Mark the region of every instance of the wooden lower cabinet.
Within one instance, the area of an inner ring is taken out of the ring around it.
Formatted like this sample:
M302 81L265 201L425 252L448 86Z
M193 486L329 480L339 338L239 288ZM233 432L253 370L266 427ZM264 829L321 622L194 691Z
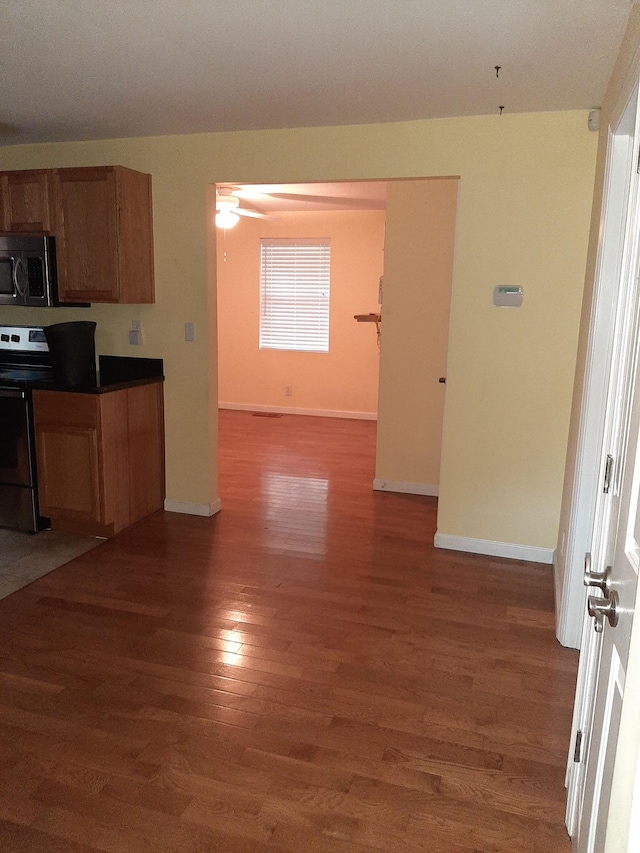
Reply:
M34 390L33 399L40 514L50 518L52 529L110 537L163 506L165 492L164 467L163 389L160 382L97 394Z

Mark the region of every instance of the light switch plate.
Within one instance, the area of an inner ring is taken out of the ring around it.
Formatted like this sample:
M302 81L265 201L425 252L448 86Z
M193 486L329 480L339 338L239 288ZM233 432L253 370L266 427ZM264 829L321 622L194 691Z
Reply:
M195 323L191 322L185 322L184 327L184 336L186 342L195 342Z

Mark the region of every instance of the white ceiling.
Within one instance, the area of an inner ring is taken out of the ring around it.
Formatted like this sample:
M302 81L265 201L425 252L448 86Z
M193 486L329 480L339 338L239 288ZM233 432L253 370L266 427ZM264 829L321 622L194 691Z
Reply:
M507 112L588 109L599 105L630 13L630 0L313 0L4 0L0 4L0 144L7 144L217 131L371 123L494 113L503 104ZM493 66L503 66L498 78Z

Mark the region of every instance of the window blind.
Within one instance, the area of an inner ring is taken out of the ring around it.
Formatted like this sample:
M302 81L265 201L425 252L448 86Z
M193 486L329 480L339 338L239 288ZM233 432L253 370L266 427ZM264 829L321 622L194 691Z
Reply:
M329 352L330 239L318 239L262 239L260 245L261 256L260 273L260 348L321 352Z

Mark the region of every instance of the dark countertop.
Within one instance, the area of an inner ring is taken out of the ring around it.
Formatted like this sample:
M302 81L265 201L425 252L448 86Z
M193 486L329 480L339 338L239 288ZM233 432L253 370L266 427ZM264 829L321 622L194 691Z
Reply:
M59 391L89 394L101 394L136 386L160 382L164 381L163 368L163 359L157 359L111 356L99 355L98 376L95 384L69 385L62 382L50 381L34 382L32 387L41 390Z

